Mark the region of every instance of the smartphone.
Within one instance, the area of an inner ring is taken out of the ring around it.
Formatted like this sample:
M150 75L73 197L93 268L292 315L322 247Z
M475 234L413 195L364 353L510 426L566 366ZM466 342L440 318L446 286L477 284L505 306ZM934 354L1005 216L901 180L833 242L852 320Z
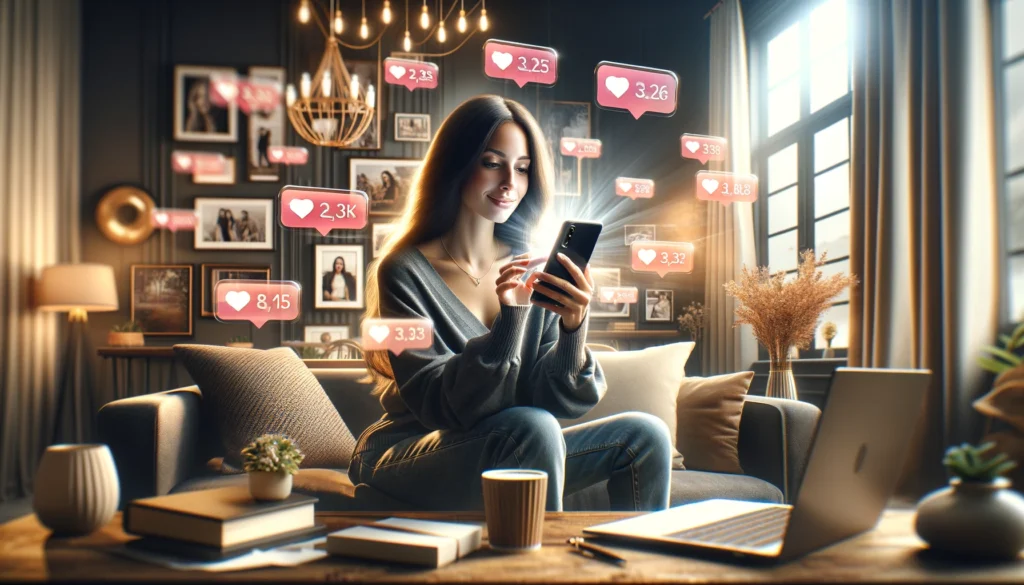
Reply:
M576 280L558 258L558 253L564 254L582 271L589 262L603 227L603 223L584 221L565 221L562 225L559 236L548 258L543 271L575 284ZM551 303L559 307L563 305L541 292L545 286L554 286L538 280L534 282L535 287L530 299Z

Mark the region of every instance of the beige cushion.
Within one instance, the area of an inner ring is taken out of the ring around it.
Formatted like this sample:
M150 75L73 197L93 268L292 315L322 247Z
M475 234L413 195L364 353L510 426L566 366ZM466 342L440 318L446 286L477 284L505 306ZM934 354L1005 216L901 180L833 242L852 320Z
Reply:
M560 419L562 428L629 411L644 412L658 417L666 423L672 436L676 436L676 401L680 386L685 376L684 367L694 347L694 342L681 342L647 348L643 350L616 352L593 352L595 359L601 366L607 385L607 392L600 402L580 419Z
M347 468L355 445L355 439L318 381L290 347L267 350L232 348L207 345L178 344L173 350L202 392L205 412L216 426L222 443L225 464L241 468L241 449L257 437L266 433L282 433L293 439L304 454L302 468Z
M704 378L700 377L688 377L682 382L677 401L677 418L676 447L683 455L687 469L714 472L742 474L738 453L739 429L744 400L755 372L741 372Z

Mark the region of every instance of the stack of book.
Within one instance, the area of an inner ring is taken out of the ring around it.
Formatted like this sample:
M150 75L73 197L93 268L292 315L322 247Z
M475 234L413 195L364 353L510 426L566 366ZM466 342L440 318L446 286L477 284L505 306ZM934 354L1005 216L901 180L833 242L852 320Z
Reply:
M127 543L129 547L192 559L213 560L227 559L245 554L255 549L267 549L315 538L326 533L326 527L315 524L314 506L318 498L293 492L286 500L266 502L254 500L244 485L187 492L133 500L126 508L123 520L123 531L143 537Z
M608 323L608 331L636 331L636 323L631 321L613 321Z

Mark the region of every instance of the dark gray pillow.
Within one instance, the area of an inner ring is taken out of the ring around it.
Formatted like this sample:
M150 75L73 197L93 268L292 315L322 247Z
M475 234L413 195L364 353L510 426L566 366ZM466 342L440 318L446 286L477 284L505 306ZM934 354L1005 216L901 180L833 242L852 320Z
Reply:
M301 468L348 468L355 445L355 439L318 381L290 347L267 350L232 348L210 345L180 344L174 346L174 351L202 392L205 410L216 426L222 443L225 463L241 468L241 450L258 436L267 433L281 433L293 439L305 456Z

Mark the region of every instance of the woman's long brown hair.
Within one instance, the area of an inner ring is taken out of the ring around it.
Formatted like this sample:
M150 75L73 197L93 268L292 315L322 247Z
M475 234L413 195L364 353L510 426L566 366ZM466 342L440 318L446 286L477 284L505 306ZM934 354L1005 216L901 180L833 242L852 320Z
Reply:
M378 257L367 267L366 309L362 320L380 318L380 296L378 268L392 253L439 237L452 229L461 207L462 187L467 177L474 168L496 129L504 122L514 122L526 133L530 151L529 186L521 202L506 222L495 225L495 236L511 247L515 254L528 250L529 229L536 226L550 202L552 169L551 155L539 125L527 109L517 102L495 95L482 95L467 100L450 113L441 125L410 188L407 206L394 231L386 240ZM365 351L369 379L375 383L374 394L381 394L395 379L387 351Z

